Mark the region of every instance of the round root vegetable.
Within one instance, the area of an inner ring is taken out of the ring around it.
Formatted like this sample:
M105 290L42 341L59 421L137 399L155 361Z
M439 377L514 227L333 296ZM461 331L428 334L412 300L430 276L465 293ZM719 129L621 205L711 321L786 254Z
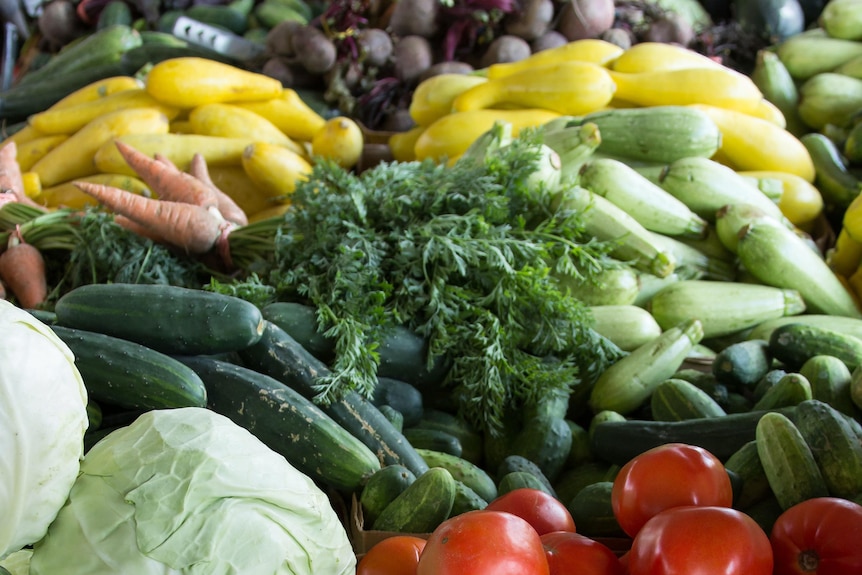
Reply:
M324 74L334 66L337 58L337 50L334 43L322 30L310 25L298 27L291 35L291 45L297 62L311 74Z
M490 43L480 62L480 66L484 68L494 64L519 61L528 57L533 53L529 43L524 39L513 35L505 34L499 36Z
M292 43L292 36L295 31L304 25L294 20L282 20L268 31L265 40L265 47L267 55L272 56L277 56L290 57L295 56Z
M368 64L372 66L382 66L388 63L393 53L393 42L389 33L382 29L378 28L368 28L361 31L357 37L357 43L359 47L360 57Z
M695 39L695 32L690 22L677 14L668 12L660 18L652 22L644 33L642 41L654 42L671 43L679 44L683 46L687 46Z
M0 280L15 297L19 306L25 309L31 309L35 308L46 300L48 292L45 263L44 259L40 251L31 244L25 242L17 230L11 234L6 248L0 255Z
M432 65L434 60L432 47L428 39L418 35L404 36L396 42L393 49L393 55L395 74L397 78L406 83L415 83L424 72Z
M568 39L561 33L555 30L549 30L531 42L531 49L533 53L539 52L543 50L559 47L567 43Z
M69 0L52 0L43 4L42 10L37 19L37 28L46 41L54 48L60 48L75 39L82 36L88 31L88 27L79 17L76 11L76 3Z
M393 3L393 8L390 14L388 27L395 36L401 37L416 35L431 39L438 31L438 17L441 3L437 0L398 0Z
M508 14L504 21L504 29L507 34L515 35L528 41L535 40L550 29L554 16L555 6L553 0L525 0L521 10Z
M569 0L560 7L558 21L556 29L560 32L570 41L599 37L602 33L613 25L615 18L615 4L613 0Z

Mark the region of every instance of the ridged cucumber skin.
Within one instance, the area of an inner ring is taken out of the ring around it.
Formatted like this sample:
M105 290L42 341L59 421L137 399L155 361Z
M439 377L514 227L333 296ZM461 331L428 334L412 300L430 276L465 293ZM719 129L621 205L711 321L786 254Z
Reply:
M372 525L383 509L415 481L416 477L410 470L400 465L395 464L382 467L367 479L359 495L359 501L363 515L363 524Z
M811 451L829 491L830 495L837 497L852 498L862 494L862 442L849 424L846 416L824 402L813 400L801 402L797 409L796 425Z
M735 413L719 418L706 418L672 422L659 422L651 420L641 420L611 421L599 424L595 427L592 438L592 449L596 457L606 462L623 465L637 455L651 448L670 442L678 442L696 445L708 450L721 460L725 460L744 444L754 439L757 424L764 414L772 412L758 411L750 411L741 413ZM792 419L795 407L783 408L776 411Z
M379 377L370 400L377 407L387 405L397 410L402 414L405 427L415 425L421 418L423 411L423 400L422 393L413 385L400 380L384 377Z
M772 356L793 369L798 369L813 356L820 355L829 355L837 358L843 362L851 372L862 363L862 339L849 335L845 335L825 327L791 323L777 328L770 335L769 346Z
M795 423L786 416L777 412L770 412L763 415L757 423L755 439L757 443L758 453L772 492L783 509L787 509L805 500L829 495L827 486L819 468L809 447Z
M460 443L462 450L461 457L474 464L481 464L483 456L483 437L473 426L457 415L443 410L429 407L424 409L421 417L414 427L421 429L437 430L447 433L457 438Z
M522 429L515 438L511 448L511 454L521 455L536 463L548 479L553 482L563 468L565 464L572 445L572 432L571 428L564 418L552 415L540 415L529 419L525 421Z
M204 407L207 403L207 392L203 381L195 372L172 357L142 345L100 333L54 325L49 325L55 334L68 346L74 355L76 366L81 375L89 395L92 399L129 409L156 409L186 407Z
M680 421L690 419L721 417L726 415L724 409L711 397L707 393L688 381L681 379L669 378L657 386L650 399L651 416L657 421Z
M806 307L799 292L795 290L750 283L704 280L684 280L668 285L653 296L648 307L662 329L668 329L690 318L697 318L703 326L703 338L719 337L741 332L769 319L802 313Z
M239 350L255 343L261 338L264 323L260 311L254 304L237 297L198 289L168 285L108 283L81 285L64 294L56 301L55 309L58 325L99 332L136 342L165 353L180 355L209 355Z
M524 472L529 473L540 482L549 493L556 496L556 493L552 483L544 474L539 466L529 459L523 456L513 454L505 457L498 466L495 476L501 478L506 475L513 472Z
M463 450L459 439L446 431L413 427L409 427L403 430L404 437L416 448L427 449L444 452L454 456L461 457Z
M594 413L609 410L625 415L635 410L647 401L657 385L670 377L680 367L693 346L703 338L703 325L698 319L690 319L665 330L660 336L636 349L603 371L594 384L589 397L589 404Z
M765 284L786 289L793 289L799 292L810 312L858 318L862 316L852 295L822 257L809 248L805 240L789 229L774 225L754 223L744 227L740 232L737 244L737 255L741 264L755 277Z
M323 411L373 451L383 465L402 464L418 476L427 471L428 466L400 431L366 398L357 392L349 391L340 398L320 407ZM330 373L327 366L308 352L286 332L274 324L265 320L261 341L238 352L245 366L271 376L295 390L312 401L317 394L315 386L318 378Z
M596 459L587 462L575 468L566 469L554 484L557 498L564 503L570 502L579 492L587 486L597 482L606 481L613 481L620 470L621 466Z
M180 357L183 363L195 371L207 385L208 407L247 429L265 444L282 455L294 466L320 483L346 493L358 493L367 479L381 468L380 462L373 452L309 400L274 378L245 367L202 356Z
M400 412L388 405L385 404L378 407L378 409L383 416L389 421L396 430L403 433L404 427L404 418L401 412Z
M741 485L734 496L733 507L742 510L747 508L770 495L770 487L758 453L756 440L752 440L743 445L725 461L725 468L734 473L741 479Z
M853 336L862 339L862 319L821 314L812 314L806 313L795 316L789 316L765 321L754 328L746 335L746 339L758 339L769 340L772 333L777 327L791 323L798 323L831 329L840 333Z
M813 398L810 383L804 376L797 372L790 372L782 376L775 384L768 388L762 396L752 405L752 410L758 411L779 409L779 408L796 406L803 401Z
M717 381L737 389L753 387L769 370L772 363L772 359L768 346L768 341L760 339L751 339L732 344L719 351L714 359L711 370Z
M625 533L620 526L613 511L611 499L613 481L599 481L586 486L582 489L569 501L565 502L577 528L577 532L589 537L625 537Z
M485 501L490 501L497 497L496 483L489 473L480 467L462 458L436 450L417 448L417 452L422 456L429 468L440 467L447 469L455 480L463 482Z
M716 124L702 111L684 106L654 106L645 108L622 108L591 113L579 119L584 123L591 122L598 126L601 134L600 152L640 161L670 163L678 159L693 156L712 157L720 146L721 134Z
M469 511L485 509L489 502L477 494L472 488L462 481L455 479L455 491L452 508L449 517L452 517Z
M550 495L554 495L536 476L529 472L525 471L512 471L502 476L497 483L497 488L498 496L501 496L513 490L523 488L538 489Z
M809 380L812 391L812 399L822 401L846 415L853 416L857 413L857 409L852 400L851 391L852 373L844 362L833 355L814 355L800 367L799 372Z
M429 533L450 516L456 494L456 481L447 469L435 466L419 476L383 510L371 526L374 530L404 533Z

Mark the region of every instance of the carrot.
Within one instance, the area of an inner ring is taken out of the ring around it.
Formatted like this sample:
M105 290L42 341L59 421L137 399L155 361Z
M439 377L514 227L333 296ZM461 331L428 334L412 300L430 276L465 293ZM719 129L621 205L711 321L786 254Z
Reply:
M159 238L190 254L202 254L211 250L225 229L230 226L215 206L204 206L149 198L110 186L75 180L74 185L97 200L110 210L125 217L144 228L155 237Z
M146 227L125 216L115 213L114 218L115 223L128 230L142 237L158 243L165 243L165 240Z
M17 145L15 141L9 141L0 148L0 194L4 195L9 194L5 199L11 196L15 201L35 207L44 208L26 195L20 165L17 158Z
M181 202L206 207L218 205L216 195L211 188L193 176L178 169L174 164L163 157L161 161L150 157L131 146L115 139L115 145L127 163L160 199L176 202Z
M205 158L201 153L195 153L192 158L189 171L192 176L203 182L215 191L217 201L217 205L224 218L233 223L240 226L248 224L248 218L246 213L236 203L231 196L225 193L214 184L209 174Z
M18 229L10 235L7 247L0 255L0 279L3 283L15 297L19 306L25 309L32 309L45 302L48 294L47 279L44 259L40 251L31 244L24 242Z

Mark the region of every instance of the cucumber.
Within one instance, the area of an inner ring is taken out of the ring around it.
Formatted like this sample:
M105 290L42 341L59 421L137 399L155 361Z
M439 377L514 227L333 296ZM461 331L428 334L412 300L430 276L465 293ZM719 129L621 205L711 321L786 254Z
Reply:
M809 325L791 323L776 328L770 336L769 343L770 354L775 358L793 369L799 369L807 360L816 355L832 355L843 362L851 372L862 363L862 339L849 335L843 334L829 328Z
M453 435L443 430L422 428L408 427L402 431L406 439L416 448L429 449L446 453L459 457L463 454L463 450L459 439Z
M417 448L417 452L422 456L429 468L440 467L447 469L451 474L453 478L464 483L486 501L491 501L497 497L497 490L495 481L484 469L460 457L446 453L429 449Z
M408 467L417 477L429 468L426 463L398 429L365 397L351 390L338 399L320 408L373 451L383 465L398 463ZM256 344L240 350L239 354L246 366L271 376L297 391L308 399L313 399L317 394L316 381L321 377L329 373L327 366L313 356L283 330L265 319L262 337Z
M588 537L625 537L625 533L620 526L613 511L612 500L613 481L599 481L586 486L577 493L566 505L577 527L577 532Z
M98 16L95 29L100 30L115 25L120 25L131 26L133 20L131 7L125 0L112 0L104 5Z
M525 471L512 471L502 476L497 484L497 489L498 497L516 489L525 488L537 489L553 495L548 489L545 484L532 473Z
M763 415L757 423L755 436L758 453L771 489L782 509L788 509L794 505L811 498L829 496L828 488L811 451L796 425L786 416L778 412L770 412Z
M519 455L510 455L505 457L498 467L495 475L500 478L512 472L524 472L529 473L535 477L544 486L544 490L556 496L556 493L552 483L544 474L540 468L534 462L523 456Z
M374 530L404 533L429 533L449 517L454 503L456 488L456 481L447 469L435 466L417 477L409 486L381 511L378 517L371 525Z
M82 285L64 294L55 304L58 325L99 332L136 342L164 353L182 355L213 354L239 350L257 342L262 334L264 323L259 309L249 302L236 297L197 289L169 285L110 283Z
M721 407L726 411L729 404L729 396L730 392L728 388L725 384L719 382L712 372L694 368L683 368L674 373L671 378L674 379L681 379L687 381L706 393L711 398Z
M489 502L480 496L470 487L465 483L456 479L455 482L455 491L452 508L450 512L450 517L458 515L470 511L485 509Z
M321 361L328 363L333 360L335 351L333 342L318 330L318 320L316 308L313 306L291 301L279 301L268 304L260 309L263 317L286 332L308 351Z
M603 481L613 481L620 469L619 465L611 464L601 460L592 460L577 467L565 470L554 484L557 498L564 503L570 502L582 489L591 484Z
M563 467L564 469L571 468L589 460L593 457L590 448L590 439L588 429L569 419L565 420L570 429L572 438L571 447Z
M449 434L457 438L461 444L462 450L461 457L475 464L481 463L483 452L483 437L473 426L457 415L436 408L425 408L421 417L414 427L424 429L438 430Z
M823 401L844 414L852 416L856 414L857 409L852 400L851 389L852 373L844 362L832 355L815 355L810 358L800 367L799 372L809 380L812 392L812 399Z
M851 498L862 493L862 442L850 425L846 416L824 402L816 400L808 400L799 404L796 411L796 424L798 429L811 451L830 494L836 497Z
M750 339L729 345L718 352L712 364L711 370L717 381L737 389L751 388L768 372L772 363L767 340Z
M659 384L651 396L650 403L652 417L657 421L680 421L690 419L721 417L726 415L724 409L711 397L707 393L688 381L682 379L670 378Z
M395 429L403 433L404 427L404 418L401 412L400 412L388 405L383 404L377 408L383 416L390 422Z
M188 407L204 407L207 403L207 391L201 378L192 370L175 359L162 353L139 344L99 333L53 325L49 325L56 335L67 345L74 355L76 368L80 372L90 399L128 409L154 409Z
M421 419L423 411L423 400L421 392L414 386L406 382L391 378L379 377L371 397L371 402L379 408L384 405L388 405L401 413L404 419L404 425L409 426L415 425Z
M862 180L849 169L841 150L835 142L825 135L818 132L811 132L801 136L800 140L809 152L816 169L816 177L814 183L823 196L824 203L831 209L842 213L858 195L862 189ZM862 43L856 42L861 48Z
M227 30L235 34L240 35L244 34L248 28L248 17L250 12L251 6L244 10L237 9L233 6L222 4L216 5L198 4L188 7L184 12L185 15L195 20Z
M770 389L789 372L780 368L776 368L768 371L756 384L751 391L751 396L754 401L755 402L761 399L769 389Z
M772 410L784 407L791 407L797 405L801 402L812 398L812 393L810 383L804 376L797 372L792 372L784 375L761 396L752 407L752 410Z
M595 426L592 438L592 449L596 457L608 462L623 465L638 454L657 446L673 442L687 443L707 449L723 462L744 444L754 439L757 424L764 414L772 412L758 411L749 412L729 414L720 418L708 418L688 420L676 422L660 422L648 420L633 420L605 422ZM792 418L796 406L777 410L777 412Z
M821 327L825 327L844 334L862 338L862 319L822 314L806 314L784 317L765 321L754 328L746 335L747 339L758 339L769 340L772 333L779 326L791 323L799 323Z
M572 444L572 430L564 418L551 415L536 416L526 421L523 427L514 440L510 453L523 456L536 463L546 477L553 482L563 468L570 452Z
M373 452L309 400L276 379L248 368L202 356L180 357L183 363L195 371L206 382L209 408L227 417L248 430L270 448L285 457L292 465L318 482L345 493L358 493L367 479L381 468L380 462Z
M741 481L741 486L734 494L733 508L744 510L770 495L770 487L758 453L756 440L752 440L743 445L725 461L725 468L738 476Z
M383 509L415 481L416 477L410 470L403 466L396 464L384 466L370 476L363 486L359 496L359 501L363 515L363 524L372 525Z

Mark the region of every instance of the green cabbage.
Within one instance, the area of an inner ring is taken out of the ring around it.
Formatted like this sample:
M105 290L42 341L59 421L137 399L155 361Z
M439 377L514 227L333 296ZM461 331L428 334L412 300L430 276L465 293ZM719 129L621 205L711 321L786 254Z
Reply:
M354 573L356 559L344 528L326 495L310 479L244 429L223 416L202 408L182 408L144 413L129 426L110 433L88 452L67 502L41 542L35 545L30 567L30 575L106 575L110 574L159 575L175 574L236 575L336 575Z
M0 511L0 559L41 539L64 503L77 476L83 451L83 437L88 425L86 409L87 393L70 349L46 326L29 313L4 300L0 300L0 462Z

